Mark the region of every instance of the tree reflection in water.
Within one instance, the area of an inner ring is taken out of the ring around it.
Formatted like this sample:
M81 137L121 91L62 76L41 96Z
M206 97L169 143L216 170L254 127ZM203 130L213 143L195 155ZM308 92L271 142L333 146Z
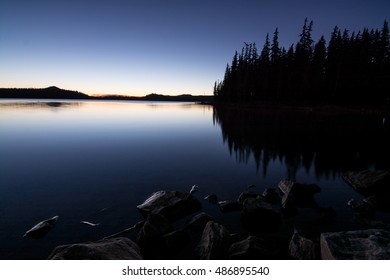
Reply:
M235 105L229 106L214 106L213 116L214 121L220 125L224 142L228 145L230 153L235 155L238 161L246 162L253 156L256 162L257 168L266 175L270 161L279 160L286 166L289 178L294 179L298 169L303 168L308 172L312 169L317 179L322 177L337 176L348 170L359 170L368 168L383 169L389 169L390 165L389 157L390 129L387 120L389 116L385 113L357 110L343 110L332 108L297 108L275 107L262 107L252 108Z

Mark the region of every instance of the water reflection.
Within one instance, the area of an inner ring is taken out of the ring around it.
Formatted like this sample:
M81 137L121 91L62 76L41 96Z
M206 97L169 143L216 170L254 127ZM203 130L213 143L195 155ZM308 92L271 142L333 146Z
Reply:
M389 147L390 139L390 131L388 123L382 121L387 117L382 114L351 112L318 112L311 110L292 110L282 109L278 110L249 108L245 109L234 107L219 107L214 107L213 118L221 127L223 139L228 146L230 153L235 155L238 161L246 163L253 156L258 169L262 171L266 176L270 161L279 161L286 165L288 177L294 179L299 169L304 168L307 172L311 171L316 175L317 179L321 177L338 176L347 170L356 170L368 168L389 169L390 165L389 161L390 151Z
M59 101L43 100L33 102L30 100L25 101L21 100L22 101L6 100L2 100L0 103L0 108L3 109L27 109L25 108L32 109L57 108L74 107L78 107L82 105L84 103L78 101L68 102L57 100Z

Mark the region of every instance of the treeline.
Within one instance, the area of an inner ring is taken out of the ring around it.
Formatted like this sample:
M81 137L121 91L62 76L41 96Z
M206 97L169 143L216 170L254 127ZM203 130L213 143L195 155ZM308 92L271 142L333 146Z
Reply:
M102 100L147 101L158 101L181 102L188 102L211 103L214 101L214 96L210 95L196 95L184 94L175 96L158 94L154 93L144 96L140 96L108 95L92 96L76 91L66 90L53 86L46 88L0 88L0 98L32 99L81 99Z
M316 103L381 105L389 103L390 91L390 42L388 22L385 21L382 29L370 30L366 28L356 33L348 30L340 30L337 26L333 29L328 45L323 35L317 43L312 39L313 21L308 22L306 17L298 42L290 46L288 50L279 46L279 32L277 27L271 40L269 34L266 35L265 44L259 54L255 43L245 44L240 53L235 52L231 64L227 66L223 80L215 83L214 88L214 96L218 102L257 102L280 103Z

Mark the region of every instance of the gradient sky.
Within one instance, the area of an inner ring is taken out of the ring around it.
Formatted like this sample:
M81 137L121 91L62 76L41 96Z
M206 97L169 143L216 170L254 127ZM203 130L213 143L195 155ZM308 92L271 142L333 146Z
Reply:
M210 0L137 0L0 0L0 87L46 87L54 85L66 89L78 90L88 94L110 94L145 95L150 93L171 94L212 94L213 82L223 78L226 64L230 63L235 50L241 50L244 42L256 42L260 52L267 32L272 33L278 26L280 45L287 48L298 40L305 17L314 21L313 39L317 41L322 34L328 39L335 25L342 29L360 30L365 27L382 29L384 20L390 20L390 0L334 0L322 1L312 0L278 1L248 0L226 1Z

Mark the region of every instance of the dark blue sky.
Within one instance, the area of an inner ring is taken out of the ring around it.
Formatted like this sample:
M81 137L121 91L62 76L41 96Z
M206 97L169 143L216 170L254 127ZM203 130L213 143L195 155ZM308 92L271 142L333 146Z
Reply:
M335 25L354 31L364 27L381 29L385 20L390 20L390 0L338 0L319 1L299 0L293 1L281 0L277 1L249 0L232 1L202 0L190 1L164 0L65 0L0 0L0 87L44 87L55 85L62 88L78 90L90 94L115 94L144 95L154 92L164 94L211 94L214 81L222 79L226 65L230 62L235 50L240 50L244 42L256 42L260 51L267 32L272 33L278 26L280 45L287 48L298 40L305 16L314 21L313 39L318 40L321 34L328 38Z

